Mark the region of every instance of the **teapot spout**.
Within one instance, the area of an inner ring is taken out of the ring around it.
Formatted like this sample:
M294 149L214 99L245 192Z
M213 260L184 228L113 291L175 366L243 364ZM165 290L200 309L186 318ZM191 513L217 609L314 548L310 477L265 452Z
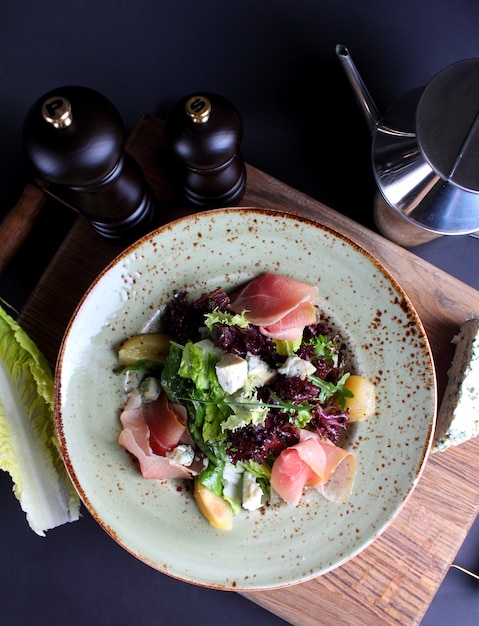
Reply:
M352 87L358 103L363 112L370 131L373 132L379 124L380 118L377 108L358 71L351 57L347 48L341 44L336 45L336 53L343 67Z

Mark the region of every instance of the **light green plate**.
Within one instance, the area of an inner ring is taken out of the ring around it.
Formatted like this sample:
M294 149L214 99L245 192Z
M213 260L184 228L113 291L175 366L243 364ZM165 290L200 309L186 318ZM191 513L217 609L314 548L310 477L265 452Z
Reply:
M61 347L56 374L56 422L65 463L86 507L108 534L139 559L170 576L201 585L223 589L265 589L294 583L322 574L358 554L386 528L412 491L422 471L433 434L436 400L435 376L430 349L421 322L401 288L374 258L349 240L314 222L266 209L228 209L200 213L166 225L129 247L94 282L73 316ZM162 306L176 291L188 289L193 297L220 286L227 290L265 271L283 274L319 286L320 304L351 347L351 366L377 384L377 417L352 425L344 445L356 452L358 471L353 491L348 504L333 504L316 493L308 493L296 509L283 503L235 517L233 531L220 531L209 525L199 513L187 488L179 481L164 482L142 479L134 459L117 443L120 432L119 413L125 401L125 379L115 374L117 346L128 336L156 326Z

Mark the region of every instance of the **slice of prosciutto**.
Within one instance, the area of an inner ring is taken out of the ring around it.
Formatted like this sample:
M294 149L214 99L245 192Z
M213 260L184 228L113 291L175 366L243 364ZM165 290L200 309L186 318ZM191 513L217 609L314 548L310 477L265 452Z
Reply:
M276 339L287 341L293 341L302 336L303 329L307 326L316 323L317 319L317 311L310 301L299 303L298 306L275 323L268 326L260 326L260 332L266 336Z
M185 407L178 405L173 405L169 403L165 393L161 393L157 400L142 404L142 410L144 419L150 431L150 445L154 453L163 456L169 451L176 447L187 431L186 424L187 416Z
M169 404L164 393L160 395L159 399L151 403L143 403L139 392L134 391L130 396L120 416L120 420L123 427L119 437L119 443L138 459L142 476L147 479L154 479L191 478L199 473L203 467L196 467L195 461L189 468L175 460L165 456L166 452L173 449L181 442L189 443L189 435L186 428L186 420L177 406ZM148 423L152 424L151 429Z
M320 492L327 499L336 502L346 502L351 492L356 472L356 462L353 454L320 437L317 434L301 429L299 443L282 451L272 466L271 486L274 490L284 501L295 506L299 505L305 486L311 486Z
M316 310L313 304L317 301L317 287L284 276L266 272L251 281L231 299L231 308L236 313L244 313L249 322L260 327L261 332L276 339L293 337L295 340L298 336L298 330L316 321Z

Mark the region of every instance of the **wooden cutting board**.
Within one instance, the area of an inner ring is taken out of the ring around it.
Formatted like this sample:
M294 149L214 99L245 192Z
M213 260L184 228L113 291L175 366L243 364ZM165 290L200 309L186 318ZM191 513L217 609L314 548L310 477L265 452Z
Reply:
M277 590L243 593L246 597L294 624L308 626L394 624L404 626L420 622L476 517L479 503L479 437L447 452L431 454L416 488L393 522L380 537L359 555L339 568L308 582ZM426 329L436 364L440 400L447 382L447 373L453 354L451 340L465 320L479 315L479 293L413 254L322 204L248 165L247 170L247 189L241 205L281 209L316 220L349 237L376 257L392 274L407 293ZM82 296L99 272L119 253L120 249L100 239L82 217L78 217L21 313L19 321L54 365L62 337L70 318ZM162 119L145 115L129 138L128 150L140 164L161 203L161 223L192 212L177 202L167 176Z

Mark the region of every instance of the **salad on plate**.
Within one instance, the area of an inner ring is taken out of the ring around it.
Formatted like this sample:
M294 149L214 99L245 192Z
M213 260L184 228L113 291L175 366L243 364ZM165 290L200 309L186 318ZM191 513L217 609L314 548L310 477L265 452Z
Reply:
M144 479L168 480L183 479L190 482L199 510L212 525L224 530L232 529L233 518L244 510L253 511L278 500L297 507L306 489L313 489L331 501L346 502L352 490L356 471L354 453L341 447L341 438L350 423L370 417L375 413L375 390L371 381L347 369L346 346L319 309L317 287L266 271L230 295L220 287L193 300L184 292L177 292L161 314L161 332L140 333L125 340L117 352L121 372L139 371L140 382L130 393L120 416L122 430L118 442L137 459Z

